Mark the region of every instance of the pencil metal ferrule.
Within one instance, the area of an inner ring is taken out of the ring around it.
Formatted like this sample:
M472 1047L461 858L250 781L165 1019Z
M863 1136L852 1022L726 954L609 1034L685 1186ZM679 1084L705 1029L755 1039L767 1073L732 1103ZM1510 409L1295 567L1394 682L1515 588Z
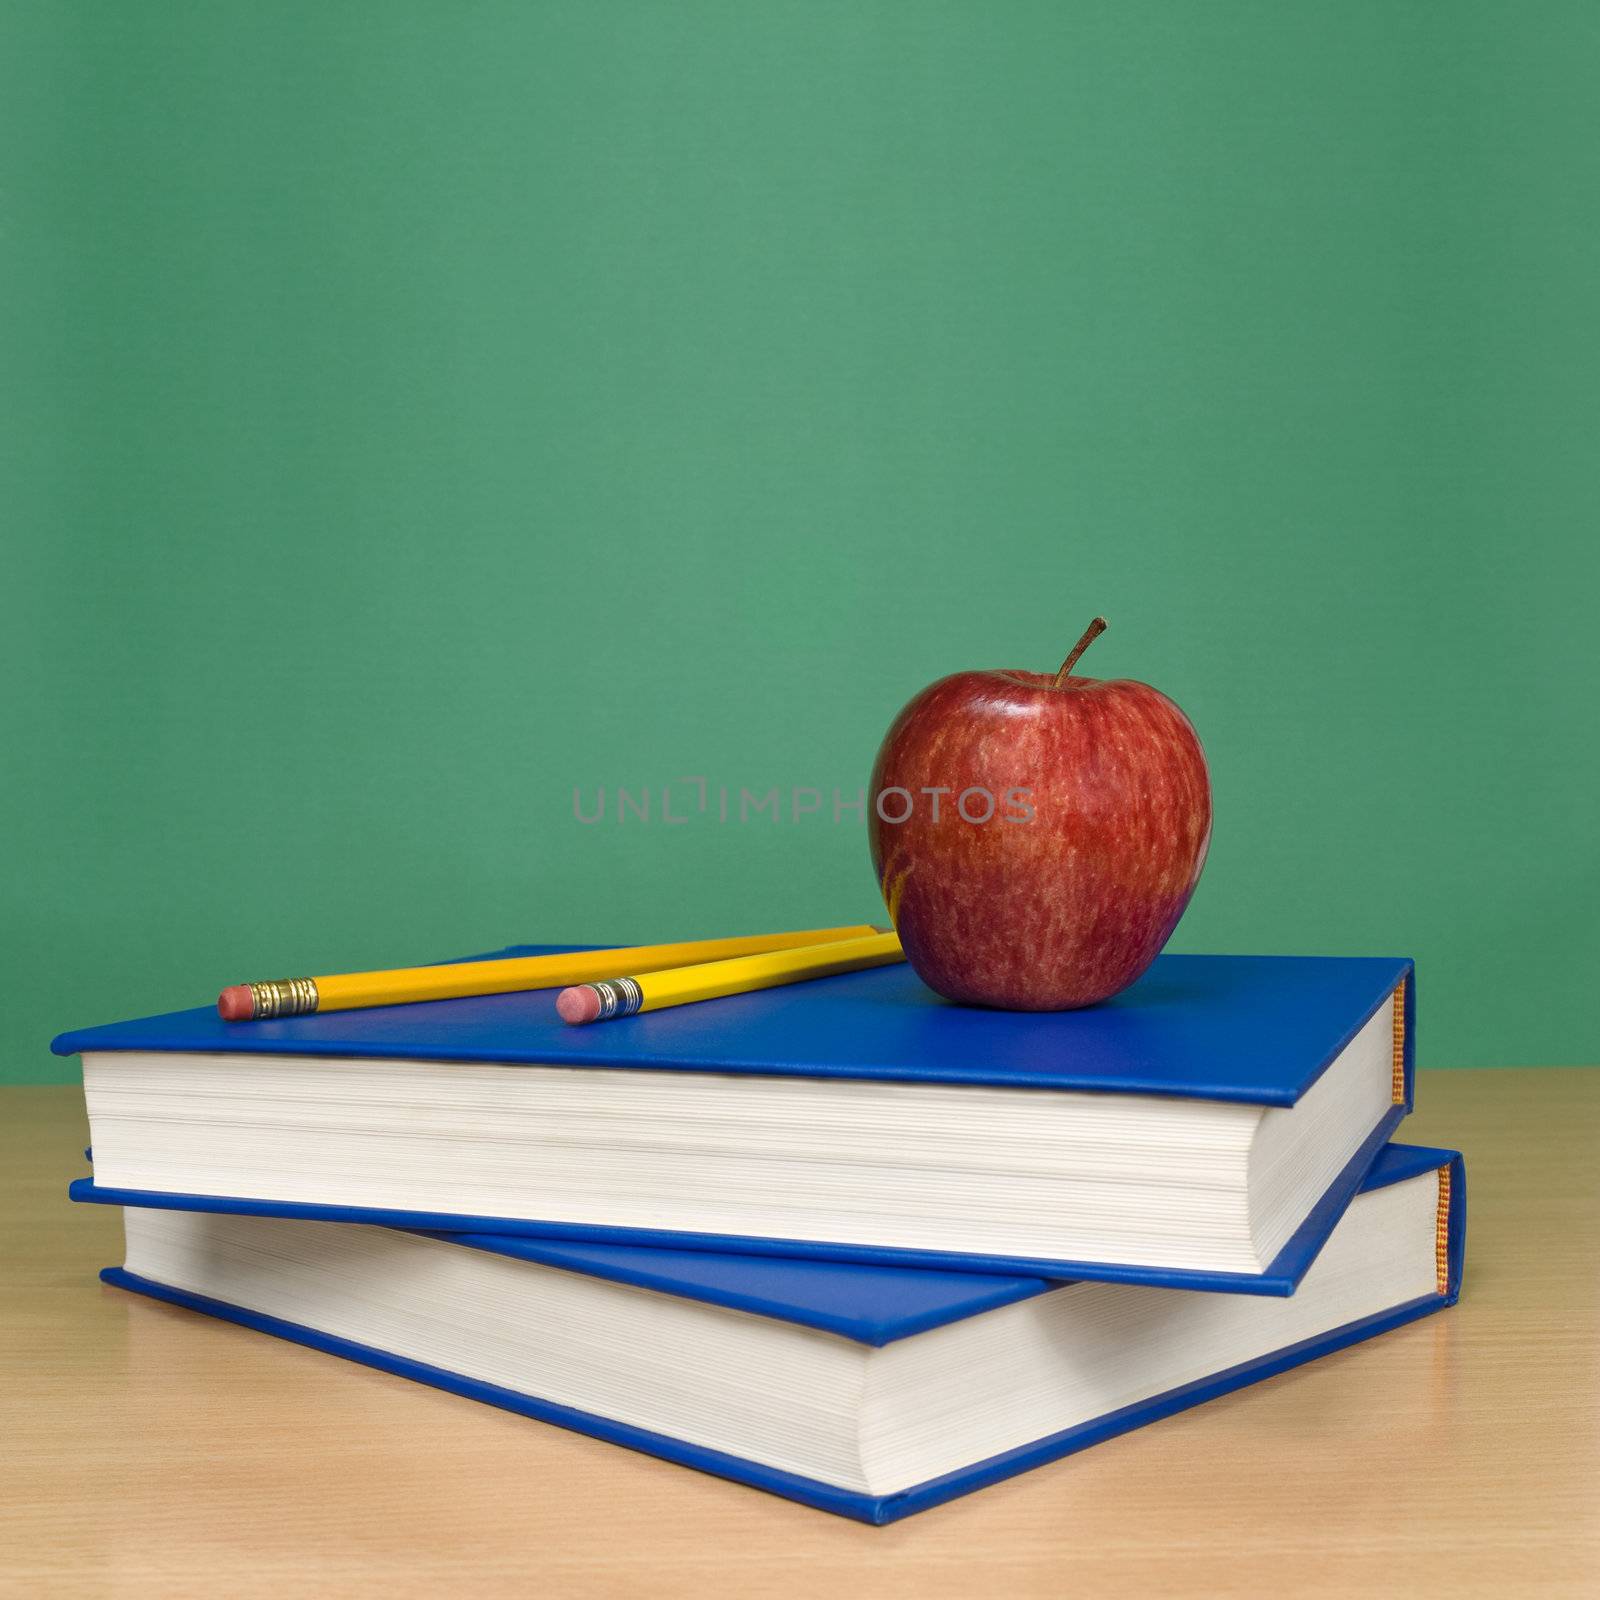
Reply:
M595 1020L603 1020L635 1014L642 1008L643 992L638 982L630 976L616 979L596 980L590 986L599 997L600 1009Z
M249 984L252 1001L252 1020L262 1020L313 1013L319 1008L319 996L315 981L309 977Z

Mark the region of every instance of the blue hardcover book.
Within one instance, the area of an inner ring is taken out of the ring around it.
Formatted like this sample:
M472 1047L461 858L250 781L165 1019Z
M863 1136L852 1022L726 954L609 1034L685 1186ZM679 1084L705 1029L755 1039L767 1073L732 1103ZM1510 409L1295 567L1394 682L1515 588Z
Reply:
M1411 1102L1415 986L1406 960L1166 955L1115 1001L1087 1010L1041 1016L951 1006L900 965L575 1028L560 1023L549 990L228 1025L210 1007L62 1035L57 1053L81 1052L99 1185L121 1201L157 1194L216 1211L293 1204L306 1216L441 1228L1290 1295Z
M1228 1392L1449 1305L1460 1291L1466 1193L1460 1155L1450 1151L1392 1145L1382 1152L1294 1297L1278 1299L1090 1282L1080 1283L487 1235L444 1234L191 1210L127 1208L127 1264L102 1273L108 1283L874 1524L892 1521Z

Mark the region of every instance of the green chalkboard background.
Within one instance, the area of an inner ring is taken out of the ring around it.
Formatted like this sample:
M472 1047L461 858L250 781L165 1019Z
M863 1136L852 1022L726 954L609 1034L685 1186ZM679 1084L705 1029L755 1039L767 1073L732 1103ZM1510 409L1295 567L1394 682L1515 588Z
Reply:
M1212 858L1177 948L1414 954L1419 965L1421 1059L1436 1066L1600 1060L1596 667L1600 230L1600 16L1590 4L815 0L8 4L0 20L0 534L5 973L0 1074L20 1082L71 1078L45 1047L57 1029L208 1001L223 982L438 958L525 940L639 940L871 918L878 905L854 798L889 717L924 682L962 666L1053 667L1093 612L1113 621L1085 670L1149 679L1189 710L1210 751L1218 814ZM776 789L785 811L739 821L739 792Z

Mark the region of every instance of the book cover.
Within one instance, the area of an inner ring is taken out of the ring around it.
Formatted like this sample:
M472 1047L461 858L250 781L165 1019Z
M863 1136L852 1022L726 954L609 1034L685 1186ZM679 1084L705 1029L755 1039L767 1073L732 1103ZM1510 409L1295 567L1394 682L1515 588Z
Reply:
M1412 962L1396 958L1197 955L1162 955L1131 988L1100 1006L1060 1013L1003 1012L953 1005L929 990L904 963L587 1026L570 1028L555 1015L555 991L546 990L226 1024L211 1006L63 1033L51 1043L58 1056L93 1051L157 1051L438 1060L923 1082L1150 1095L1280 1106L1294 1105L1402 981L1406 982L1405 1070L1409 1088L1415 1008ZM549 953L556 947L517 946L493 954L506 957Z

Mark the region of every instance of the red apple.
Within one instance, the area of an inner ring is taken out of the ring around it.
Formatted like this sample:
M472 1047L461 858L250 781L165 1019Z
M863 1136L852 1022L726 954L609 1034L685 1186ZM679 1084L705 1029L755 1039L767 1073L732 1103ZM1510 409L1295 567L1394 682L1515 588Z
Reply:
M1192 896L1207 853L1213 815L1203 747L1187 717L1169 698L1142 682L1072 676L1078 657L1106 625L1097 617L1058 672L970 671L946 677L918 694L896 718L881 746L871 778L870 845L883 896L911 964L928 986L954 1001L1039 1012L1088 1006L1116 994L1143 973L1169 938Z

